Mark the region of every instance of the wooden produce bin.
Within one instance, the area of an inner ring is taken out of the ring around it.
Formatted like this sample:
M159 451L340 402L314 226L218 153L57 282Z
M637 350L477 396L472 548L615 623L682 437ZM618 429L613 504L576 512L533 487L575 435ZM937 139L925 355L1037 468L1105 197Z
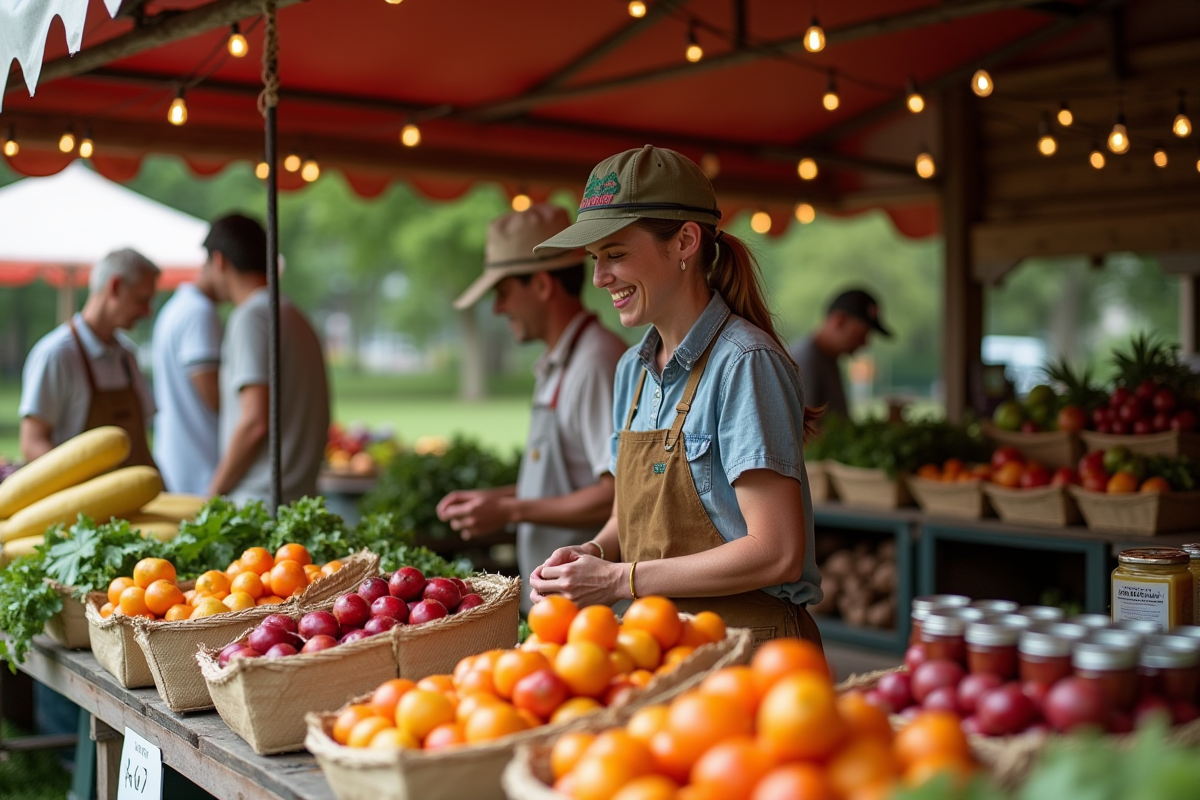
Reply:
M984 435L998 446L1010 446L1016 448L1029 461L1036 462L1052 470L1064 467L1074 468L1085 450L1079 435L1062 431L1053 431L1029 433L1003 431L996 428L992 423L985 421L982 425Z
M884 470L854 467L836 462L827 462L829 474L838 496L845 505L887 509L891 509L912 505L912 499L908 491L904 476L889 477Z
M1183 492L1112 494L1090 491L1073 485L1069 490L1078 505L1085 522L1090 529L1144 535L1200 529L1200 492Z
M1001 487L993 483L986 483L983 490L999 517L1005 522L1044 527L1063 527L1080 523L1079 508L1064 487L1049 486L1030 489L1017 489Z
M808 478L811 499L813 503L828 502L837 498L837 494L830 477L829 470L829 462L825 460L805 461L805 468Z
M932 515L977 519L994 515L993 510L987 496L983 491L982 480L946 482L913 476L907 478L908 489L922 510Z
M1200 459L1200 433L1172 431L1143 435L1125 435L1105 434L1092 431L1081 431L1081 436L1087 451L1104 450L1116 446L1125 446L1132 454L1150 457L1155 456L1178 457L1185 456L1195 459Z
M75 598L72 587L67 587L52 581L48 581L63 599L63 608L46 622L44 630L46 635L58 644L69 649L90 649L90 631L85 609L85 603Z

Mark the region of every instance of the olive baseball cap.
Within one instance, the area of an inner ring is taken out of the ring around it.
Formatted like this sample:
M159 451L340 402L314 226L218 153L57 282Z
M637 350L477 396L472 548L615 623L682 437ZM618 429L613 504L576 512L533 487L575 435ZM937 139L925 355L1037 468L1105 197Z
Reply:
M676 151L647 145L606 158L592 170L583 194L576 223L536 246L533 251L540 255L567 249L584 247L613 234L642 218L685 220L717 225L721 217L712 185L696 163Z

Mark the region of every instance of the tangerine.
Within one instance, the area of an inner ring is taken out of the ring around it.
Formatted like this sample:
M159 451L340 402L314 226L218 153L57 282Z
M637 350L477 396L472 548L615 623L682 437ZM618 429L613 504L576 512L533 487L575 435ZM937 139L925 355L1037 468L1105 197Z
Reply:
M170 608L163 617L166 621L176 621L189 619L194 610L193 607L187 604L177 604Z
M571 772L595 739L595 734L579 731L566 732L557 739L552 747L550 755L550 765L552 774L556 780Z
M321 567L321 574L324 576L332 575L341 569L343 565L341 561L336 559L327 563Z
M497 693L492 669L472 669L464 675L461 681L456 682L456 691L461 695L481 692L491 694Z
M671 779L661 775L645 775L634 779L625 785L613 796L611 800L675 800L679 787Z
M456 707L456 721L463 724L475 710L485 705L492 705L505 702L493 694L482 692L474 692L462 696Z
M1106 492L1112 494L1121 494L1138 492L1139 486L1139 482L1136 476L1128 472L1122 471L1118 471L1112 475L1109 479L1106 486Z
M779 761L802 759L819 759L828 756L841 744L846 727L837 710L835 693L827 677L811 671L801 671L779 679L763 697L757 713L757 731L765 750ZM764 645L759 654L771 644L785 640L774 640Z
M256 601L262 598L266 593L264 585L260 576L252 571L243 571L233 576L230 586L230 592L242 592L250 596Z
M756 713L759 702L759 698L754 673L749 667L740 665L721 669L708 675L703 681L698 689L699 693L715 696L725 696L735 701L748 714L752 715Z
M388 727L380 730L373 736L367 746L371 749L419 749L420 745L410 734L395 727Z
M447 694L455 694L455 688L453 680L450 676L436 674L427 676L421 679L417 682L416 686L427 691L437 691Z
M636 669L653 670L659 666L662 658L662 649L656 638L647 631L623 626L618 634L616 646L617 651L628 657Z
M640 775L636 772L634 766L623 762L619 757L613 755L591 758L585 754L571 773L574 789L572 796L575 800L610 800L622 788Z
M694 652L695 647L684 645L678 645L666 651L659 669L668 670L672 669L688 657Z
M643 687L649 684L654 676L652 671L639 669L634 671L628 676L631 683L637 687Z
M489 741L528 729L529 724L525 717L515 708L509 704L501 702L494 704L484 704L467 718L464 728L466 741L471 744Z
M245 570L261 575L270 571L274 565L274 559L270 552L264 548L260 547L252 547L243 552L239 560Z
M242 573L247 571L246 569L239 560L233 560L225 570L225 574L232 579L233 578Z
M185 602L183 592L172 582L165 580L158 580L151 583L145 590L144 597L145 603L150 612L159 617L163 616L171 607Z
M288 598L300 592L309 584L301 564L291 559L278 561L271 569L269 575L269 585L272 594L282 598Z
M551 664L545 656L536 651L511 650L506 652L497 659L492 675L496 694L505 699L511 699L516 683L528 675L543 669L551 669Z
M231 584L231 580L224 572L217 570L210 570L203 573L196 581L195 587L197 594L215 596L222 592L229 592Z
M562 595L550 595L533 605L527 616L527 621L532 632L543 642L562 644L566 643L570 626L579 609L574 602Z
M891 780L895 777L895 763L890 742L875 735L852 739L831 758L826 773L833 790L843 796L849 796L855 792L870 786Z
M776 639L764 643L756 652L751 662L751 667L755 674L760 696L765 696L768 690L782 677L798 671L810 671L828 678L830 673L821 648L810 642L797 639Z
M273 595L268 595L257 599L256 605L260 606L267 605L280 604L284 602L283 598Z
M106 619L111 616L116 608L112 602L107 602L101 606L99 612L102 619Z
M241 611L250 608L254 608L256 604L255 598L244 592L238 592L236 591L231 593L221 601L231 611Z
M668 713L668 707L664 705L655 705L642 708L634 714L626 725L626 731L633 737L649 745L650 741L657 732L666 728Z
M906 770L915 763L932 756L954 756L966 762L970 762L970 752L966 737L962 732L957 716L948 712L929 711L918 714L913 721L895 736L894 751L901 768Z
M584 754L584 759L614 756L633 768L636 774L648 774L653 770L654 761L647 744L622 729L618 728L604 731L597 736Z
M110 603L117 606L121 594L125 589L136 585L132 578L123 576L114 579L110 584L107 591L107 596Z
M137 616L147 617L152 615L145 601L145 588L137 586L131 586L121 592L118 604L122 614L132 617Z
M596 643L589 641L575 641L562 646L554 663L554 670L567 684L573 695L593 697L598 697L604 693L612 676L612 666L606 650Z
M806 763L794 763L777 767L767 773L755 788L751 795L751 800L836 800L823 769L815 765Z
M279 562L286 561L293 561L303 567L303 566L312 564L312 558L308 551L304 546L294 543L288 543L281 546L274 555L274 559L276 566Z
M455 709L449 699L441 692L418 688L412 688L401 697L396 708L395 721L398 727L406 731L418 741L423 741L429 732L440 725L455 721Z
M615 675L627 675L635 669L635 665L630 657L625 653L618 650L614 650L608 653L612 673Z
M604 707L592 697L575 697L566 701L556 709L549 720L551 724L555 724L579 718L595 712Z
M312 564L308 564L303 567L306 578L309 584L319 580L321 576L320 567Z
M690 784L699 787L708 793L726 800L748 800L756 785L774 766L772 759L760 749L754 739L749 736L738 736L720 742L709 749L696 761L690 773Z
M339 744L345 745L349 738L350 731L359 721L375 715L370 706L365 704L352 704L343 709L337 716L332 732L332 738Z
M710 611L701 611L690 621L692 629L700 634L706 639L706 643L715 643L725 640L727 631L726 625L722 617L717 613Z
M961 788L970 777L973 771L973 767L969 761L956 754L948 753L942 753L923 757L910 764L904 773L904 780L907 785L915 787L920 786L940 775L948 774L952 783L956 786Z
M631 630L643 630L651 634L665 652L677 644L683 632L683 625L676 605L666 597L650 596L633 601L623 616L622 625Z
M229 612L229 610L221 601L211 597L204 597L198 599L193 609L189 619L195 619L207 617Z
M356 723L351 730L346 743L348 747L363 748L367 747L378 733L384 730L394 728L390 721L381 717L372 715Z
M875 736L889 743L892 739L893 733L886 712L867 701L865 692L858 690L851 690L837 697L836 703L839 714L846 723L851 736Z
M436 750L466 743L465 734L462 724L457 723L446 723L433 729L426 738L424 744L424 750Z
M157 580L167 580L174 583L177 577L175 568L169 561L159 558L146 558L137 562L134 568L132 578L135 585L143 589L147 588L150 584Z
M694 691L680 696L671 703L668 714L666 729L673 737L678 747L676 766L685 766L688 770L703 753L718 742L736 736L749 736L752 732L754 717L735 700L729 697L707 695ZM652 748L658 737L651 741Z
M603 605L587 606L576 614L569 625L567 639L567 643L584 642L591 642L607 650L611 650L615 646L620 628L620 624L611 608Z
M396 707L399 701L407 692L415 687L415 683L410 680L399 678L395 678L384 682L377 687L367 704L378 716L394 720L396 716Z

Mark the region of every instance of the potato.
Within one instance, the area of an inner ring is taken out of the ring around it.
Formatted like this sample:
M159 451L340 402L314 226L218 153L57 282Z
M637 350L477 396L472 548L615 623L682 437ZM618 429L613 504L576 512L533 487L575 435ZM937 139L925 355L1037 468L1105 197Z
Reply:
M897 585L897 568L894 562L889 561L880 563L870 580L870 586L876 592L882 595L888 595L895 592Z
M867 555L859 556L854 566L856 575L865 580L869 580L874 574L880 561L873 555Z
M837 608L837 600L841 593L840 588L840 579L832 576L823 577L821 587L824 593L824 597L820 603L808 605L808 610L814 614L830 614L835 612Z
M849 624L858 625L864 625L866 621L866 615L867 607L851 598L845 596L838 604L838 609L844 621Z
M846 550L838 550L829 556L821 568L821 573L832 576L844 576L852 574L854 570L854 558L850 551Z
M874 603L865 609L865 620L868 625L881 628L891 628L895 627L896 606L894 601L889 598Z
M882 560L894 560L896 555L896 544L894 539L887 539L880 543L876 551L876 556Z

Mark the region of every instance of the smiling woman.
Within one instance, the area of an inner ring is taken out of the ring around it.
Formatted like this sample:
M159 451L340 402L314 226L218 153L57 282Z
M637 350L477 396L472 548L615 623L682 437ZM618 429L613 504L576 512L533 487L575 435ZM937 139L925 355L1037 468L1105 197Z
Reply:
M594 284L608 292L624 326L651 325L640 345L627 352L618 366L614 397L614 446L611 466L617 482L612 516L592 544L557 550L530 578L537 597L561 593L582 604L605 603L652 594L674 597L684 611L716 610L729 624L754 628L757 640L799 635L819 642L819 634L804 606L822 598L813 553L812 511L803 459L803 440L817 415L804 407L800 377L774 328L761 290L757 265L742 242L716 229L721 216L711 185L697 166L678 153L648 146L609 158L592 170L576 224L534 249L541 255L583 246L595 259Z

